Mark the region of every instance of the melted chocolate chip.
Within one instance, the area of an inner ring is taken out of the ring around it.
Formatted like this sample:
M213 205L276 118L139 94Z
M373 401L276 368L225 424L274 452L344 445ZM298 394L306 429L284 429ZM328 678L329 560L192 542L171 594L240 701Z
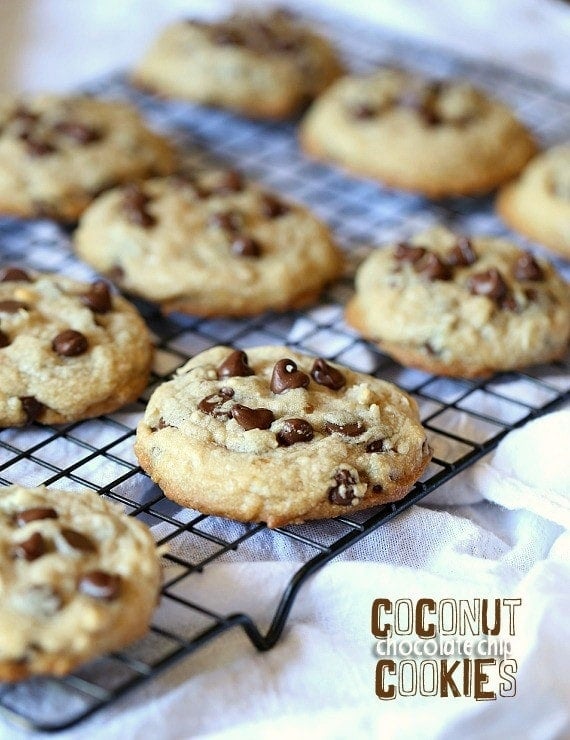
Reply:
M20 401L26 417L26 423L31 423L40 417L46 407L33 396L27 396L25 397L20 397Z
M220 407L234 396L234 392L232 388L227 388L223 387L217 392L206 397L199 402L197 408L201 411L216 418L230 418L230 411L223 411Z
M11 313L16 313L20 310L28 310L30 306L26 303L21 301L13 300L4 300L0 302L0 312Z
M69 329L58 334L52 341L52 348L58 355L66 357L74 357L84 354L87 350L89 345L86 337L81 333L75 330Z
M264 408L253 409L240 404L235 404L231 410L231 416L244 430L259 429L269 429L275 417L271 410Z
M26 540L17 544L13 550L13 557L20 559L24 559L27 561L33 561L45 554L46 550L46 544L44 539L39 532L35 532Z
M65 528L60 531L63 537L70 547L82 552L96 552L97 548L91 539L81 533L69 528Z
M239 350L234 350L219 366L216 371L218 379L230 377L247 377L255 374L254 372L248 363L248 358L246 352Z
M515 298L512 294L508 293L500 302L501 309L509 311L518 312L519 308Z
M270 388L273 393L279 394L292 389L308 387L310 380L309 375L297 369L297 364L293 361L289 359L282 359L277 362L274 367L270 383Z
M81 302L95 313L103 314L109 312L112 307L111 294L108 286L106 282L100 280L93 283L87 293L81 296Z
M50 507L33 507L17 513L15 517L16 524L19 526L24 526L29 523L34 521L46 519L57 519L58 517L56 510Z
M7 334L5 334L1 329L0 331L0 349L9 346L10 342L10 340Z
M156 222L156 218L148 212L147 207L152 200L142 189L137 183L132 183L124 189L122 205L125 214L129 222L146 229L152 227Z
M241 214L235 211L224 211L226 212L213 213L208 219L208 225L213 227L222 229L227 232L234 233L239 231L242 225L243 219Z
M366 449L366 453L378 453L384 451L384 445L385 439L378 439L372 441L367 444Z
M102 136L101 132L95 128L82 123L69 121L63 121L55 125L54 130L59 134L81 145L85 145L100 140Z
M472 247L472 242L466 237L462 236L458 238L456 243L446 256L446 261L449 266L467 266L472 264L476 261L477 257Z
M382 493L384 489L382 485L380 484L373 484L371 488L373 494L378 494Z
M307 442L312 440L314 436L313 428L309 422L302 419L292 418L285 421L281 429L276 436L279 446L290 446L299 442Z
M27 154L32 157L43 157L53 153L57 150L53 145L48 142L33 138L26 134L21 137L25 145Z
M430 281L441 280L450 280L452 277L452 273L448 265L447 265L435 254L431 252L427 252L420 261L414 262L413 266L416 273Z
M290 212L290 207L285 203L276 197L267 193L262 196L261 205L261 211L263 216L272 219L278 218Z
M394 253L395 259L399 262L406 262L415 263L424 257L426 253L426 249L422 247L410 245L401 241L396 247Z
M211 194L222 195L240 192L244 187L244 183L243 178L240 173L234 170L228 170L211 189Z
M0 273L0 282L31 282L31 279L29 275L25 270L15 267L5 267Z
M330 502L337 505L347 506L351 504L356 490L355 487L357 481L351 472L346 469L341 469L335 474L334 479L337 485L329 487L327 494Z
M338 433L345 436L354 437L361 435L365 430L364 425L358 421L345 424L336 424L329 421L325 421L325 428L328 434Z
M531 253L524 253L518 258L513 270L513 275L517 280L526 281L542 281L544 278L543 270L535 259Z
M231 250L234 255L242 257L259 257L262 252L261 246L258 241L251 237L247 236L239 236L231 243Z
M508 292L508 287L500 273L496 268L491 268L484 272L474 274L470 276L466 286L473 295L479 295L487 297L498 302L505 298Z
M322 358L317 358L314 362L311 371L311 376L317 384L325 386L332 390L338 390L344 386L346 382L344 375L338 370L329 364Z
M376 117L379 112L379 108L368 103L358 103L349 107L349 112L350 116L356 120L369 120Z
M110 600L114 600L119 596L121 588L121 578L117 575L112 575L103 571L95 570L87 573L82 576L79 582L79 591L86 595L97 599Z

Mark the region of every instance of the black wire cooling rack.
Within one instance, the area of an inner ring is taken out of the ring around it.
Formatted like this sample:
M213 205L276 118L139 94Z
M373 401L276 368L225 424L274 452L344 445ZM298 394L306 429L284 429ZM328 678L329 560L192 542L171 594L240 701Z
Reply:
M486 454L510 431L570 398L570 360L521 372L501 374L482 381L449 380L402 368L361 340L342 321L342 307L352 288L349 277L331 287L316 307L304 313L269 314L244 320L206 320L180 315L164 318L150 304L138 303L157 340L154 378L145 396L187 358L208 347L222 343L244 348L267 343L285 344L396 382L417 397L435 455L423 477L403 501L333 520L268 530L262 525L241 524L183 509L166 499L138 466L132 452L134 430L144 408L144 399L116 413L93 420L54 428L36 425L25 430L0 430L0 484L47 485L62 488L88 487L117 502L154 528L160 543L170 545L161 603L149 635L130 649L98 660L61 679L39 678L18 684L0 684L0 709L8 719L31 729L53 731L70 727L238 625L260 651L270 649L279 639L298 591L311 574L366 536L381 537L378 528ZM460 198L435 202L347 177L335 169L310 162L301 155L295 141L295 124L254 123L224 112L152 99L128 87L122 76L113 76L88 87L93 94L130 99L154 124L172 134L196 165L212 158L238 168L285 195L307 204L334 229L338 242L354 256L363 244L375 245L405 237L438 221L463 232L499 235L507 232L493 214L491 198ZM489 64L476 64L423 45L398 38L352 20L319 18L320 23L341 49L354 70L365 71L380 63L393 63L438 77L463 76L508 102L546 144L558 142L570 133L570 98L546 85ZM284 552L302 564L271 606L269 620L255 612L259 595L228 592L225 603L212 608L194 598L213 563L275 560ZM94 275L71 255L68 232L48 221L24 222L0 218L0 260L90 280ZM568 277L568 265L557 265Z

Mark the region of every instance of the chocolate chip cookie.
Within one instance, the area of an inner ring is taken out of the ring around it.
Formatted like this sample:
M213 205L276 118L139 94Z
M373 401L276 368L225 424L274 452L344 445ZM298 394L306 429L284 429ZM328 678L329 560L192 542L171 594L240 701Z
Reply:
M135 450L141 464L171 500L200 511L245 521L265 521L270 527L345 514L402 498L422 473L432 456L414 399L390 383L352 371L319 358L302 355L286 347L258 347L245 352L221 346L200 353L179 370L174 379L161 385L153 394L137 431Z
M507 107L464 82L451 80L429 81L407 72L390 68L383 68L366 77L345 77L334 84L314 103L301 125L300 142L307 153L317 158L339 164L355 174L373 178L392 187L419 192L433 198L487 192L517 174L537 150L532 136Z
M137 186L132 185L106 193L91 205L82 218L75 236L75 248L80 257L114 280L126 291L159 303L164 312L178 311L205 316L215 315L238 316L253 315L269 309L284 310L314 302L324 285L338 275L342 267L341 255L331 239L328 229L304 208L286 201L249 183L236 171L209 170L193 176L154 179Z
M497 203L498 211L508 225L532 239L543 244L564 257L570 260L570 144L555 147L532 160L518 179L507 185L500 191Z
M44 95L30 98L1 98L0 103L0 213L24 217L47 217L65 221L74 221L97 194L114 185L150 175L168 174L174 170L174 155L171 145L162 137L148 129L136 111L126 104L84 97L61 97Z
M450 376L475 377L495 371L514 369L559 358L564 355L570 336L570 288L549 263L521 250L504 239L459 236L444 228L436 228L404 242L374 251L359 268L356 278L356 295L346 308L347 322L403 364Z
M134 307L123 298L112 294L104 280L87 285L58 275L39 274L17 268L0 268L0 427L21 426L35 421L46 424L63 423L96 416L113 411L136 399L147 385L152 357L152 347L146 325Z
M216 23L206 23L193 20L180 21L166 28L137 67L132 76L134 83L157 93L230 109L249 117L277 119L289 117L322 91L341 73L341 64L330 43L282 11L250 13L237 13Z
M91 491L74 492L12 486L0 489L0 677L0 681L17 681L36 674L64 674L96 656L121 648L141 637L147 630L157 600L160 582L160 568L154 541L148 529L140 522L121 513L119 509Z

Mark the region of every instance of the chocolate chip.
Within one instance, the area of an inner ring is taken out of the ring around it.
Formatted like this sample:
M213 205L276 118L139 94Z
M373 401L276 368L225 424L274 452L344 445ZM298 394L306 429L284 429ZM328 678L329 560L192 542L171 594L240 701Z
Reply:
M310 382L309 375L297 369L297 364L293 361L289 359L282 359L277 362L274 367L270 383L270 388L273 393L280 394L288 390L307 387Z
M48 519L57 519L58 515L55 509L48 507L32 507L34 508L27 509L16 514L15 519L17 526L23 526L33 521Z
M129 222L146 229L152 227L156 222L156 218L148 212L147 207L152 200L142 189L137 183L132 183L124 188L122 204L123 210Z
M397 244L394 252L395 259L399 262L406 262L415 263L424 257L426 253L426 249L422 247L410 245L404 242L402 242Z
M338 390L344 386L346 382L344 375L338 370L329 364L322 358L317 358L314 362L311 371L311 376L316 383L325 386L332 390Z
M97 599L110 600L114 600L119 596L121 588L121 580L120 576L110 574L100 570L93 570L83 575L79 582L79 591L86 595Z
M435 254L427 251L420 261L414 262L413 266L416 273L430 281L441 280L450 280L452 277L452 273L448 265L447 265Z
M378 494L382 493L384 489L382 485L380 484L373 484L371 488L373 494Z
M85 145L100 140L102 136L101 132L95 128L79 122L63 121L58 123L54 126L54 130L65 137L68 138L81 145Z
M1 329L0 331L0 348L3 348L9 346L10 342L10 340L8 336Z
M84 354L88 348L88 340L83 334L75 330L69 329L58 334L52 341L52 348L58 355L66 357L74 357Z
M518 258L513 270L514 277L518 280L541 281L544 279L544 272L532 254L526 252Z
M32 138L27 135L21 137L24 142L27 154L32 157L41 157L49 155L55 152L56 148L48 142Z
M219 366L216 371L218 379L230 377L247 377L255 374L254 372L248 363L248 358L246 353L241 350L234 350Z
M233 389L224 387L217 392L209 395L199 402L197 408L201 411L216 418L230 418L230 412L221 410L221 406L233 397L234 393Z
M172 425L168 424L161 416L159 419L156 427L151 427L151 431L154 432L165 428L172 427Z
M31 279L29 275L25 270L15 267L5 267L0 273L0 282L31 282Z
M29 304L21 301L13 300L4 300L0 302L0 312L11 313L16 313L21 309L25 310L29 310Z
M15 545L13 551L13 557L20 559L24 559L27 561L32 561L40 557L46 553L46 547L45 540L39 532L35 532L26 540Z
M211 186L211 193L218 195L222 195L240 192L244 187L244 183L243 178L240 173L234 170L228 170L212 188Z
M467 287L473 295L478 295L485 296L498 302L504 298L508 292L508 287L497 268L490 268L489 270L471 275L467 283Z
M334 479L337 485L329 487L327 494L330 502L337 505L347 506L351 504L356 492L355 486L357 481L351 472L346 469L341 469L335 474Z
M525 296L529 302L534 302L538 300L538 295L539 297L538 291L533 288L529 288L524 291Z
M26 422L30 423L38 419L45 409L45 405L32 396L27 396L25 397L20 397L20 401L26 417Z
M268 194L263 194L261 202L261 211L263 216L272 219L278 218L290 212L290 207L285 203L273 195L266 193Z
M237 256L244 257L259 257L262 252L261 246L258 241L248 236L240 236L233 241L231 245L231 252Z
M367 444L366 449L366 453L376 453L383 452L385 448L384 447L385 439L378 439L372 441Z
M449 266L467 266L474 263L476 261L477 257L472 247L472 242L466 237L462 236L457 239L456 243L446 256L446 261Z
M91 539L81 533L69 528L65 528L61 530L62 536L69 545L74 549L84 552L96 552L97 548Z
M123 268L119 265L115 265L109 269L105 273L106 277L111 281L115 283L119 283L123 280L125 276L125 272Z
M309 422L302 419L292 418L285 421L281 429L276 436L279 446L290 446L299 442L307 442L312 440L314 436L313 428Z
M235 420L244 430L259 429L268 429L271 425L275 418L273 413L270 409L262 408L252 409L240 404L235 404L231 410L231 415Z
M353 437L361 435L365 430L365 426L358 421L345 424L336 424L329 421L325 421L325 428L328 434L337 433L346 436Z
M508 293L500 302L501 309L509 311L517 312L519 308L515 298L512 294Z
M222 229L227 232L234 233L240 230L243 222L243 218L241 214L236 211L223 211L225 212L213 213L208 219L208 225L213 227Z
M223 46L236 46L243 45L244 41L243 37L235 30L234 30L221 27L214 29L210 36L211 41L215 44Z
M348 110L351 117L357 120L369 120L376 117L378 115L379 111L377 107L367 103L358 103L350 106Z
M109 312L112 307L111 294L108 286L106 282L100 280L93 283L87 293L81 296L81 302L95 313L103 314Z

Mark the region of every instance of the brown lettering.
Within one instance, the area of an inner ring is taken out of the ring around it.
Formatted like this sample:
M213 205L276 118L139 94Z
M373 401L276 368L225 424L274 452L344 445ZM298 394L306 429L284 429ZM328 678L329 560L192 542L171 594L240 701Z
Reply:
M434 638L436 633L435 626L433 623L426 628L424 624L424 611L427 611L432 614L436 614L436 605L435 600L428 598L422 598L417 601L415 618L416 622L416 634L422 638Z
M377 638L381 638L388 637L391 633L391 626L388 624L380 625L380 612L381 608L384 608L385 612L389 614L392 613L392 602L388 599L379 599L374 600L372 607L371 632Z
M396 694L395 686L392 684L388 686L384 686L384 673L387 673L391 675L396 675L396 663L392 660L381 660L377 662L376 671L376 694L380 700L391 700L395 698Z
M483 666L488 665L495 665L497 661L491 658L484 659L474 659L474 676L473 680L474 690L474 696L476 700L496 700L496 693L492 691L487 691L482 688L489 680L489 676L483 671Z

